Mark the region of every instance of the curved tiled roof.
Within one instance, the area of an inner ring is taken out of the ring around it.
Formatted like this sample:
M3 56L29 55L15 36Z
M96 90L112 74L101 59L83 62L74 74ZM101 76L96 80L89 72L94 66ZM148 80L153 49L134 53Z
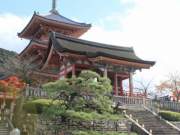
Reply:
M43 16L40 16L46 18L47 19L59 22L62 22L68 24L80 26L85 27L91 27L91 25L90 24L82 23L77 22L67 18L59 14L57 14L51 13L51 14Z
M29 48L31 48L32 45L36 45L39 46L44 47L48 46L48 43L42 41L36 40L31 40L24 50L18 55L21 56L27 52Z
M69 52L78 54L85 55L91 58L94 58L99 56L103 56L115 59L124 60L126 60L130 62L134 62L146 64L153 65L156 63L153 61L147 61L143 60L136 56L136 55L132 47L124 47L116 46L105 44L95 42L79 39L74 38L65 36L61 34L53 32L50 37L50 38L52 41L53 46L55 49L56 50L62 53L65 52Z
M28 36L33 35L33 32L36 32L38 27L40 27L41 24L47 24L53 26L54 24L57 28L57 26L61 26L61 27L63 26L75 29L81 30L83 31L81 35L88 30L91 26L91 24L81 23L74 21L63 16L59 14L51 13L48 15L43 16L38 14L35 12L31 19L24 29L19 33L18 34L19 37L23 37L27 38L27 34Z

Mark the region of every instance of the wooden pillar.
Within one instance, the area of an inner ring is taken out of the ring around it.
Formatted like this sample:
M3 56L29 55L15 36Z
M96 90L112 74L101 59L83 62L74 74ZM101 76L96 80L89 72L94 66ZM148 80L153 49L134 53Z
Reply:
M104 75L103 75L106 79L108 76L107 65L106 67L105 65L104 70Z
M72 69L72 77L76 77L76 68L75 64L73 64Z
M122 78L120 78L119 85L119 95L122 96L124 95L123 88L123 82Z
M129 75L129 96L133 96L133 72L130 72Z
M114 95L116 95L117 97L118 93L118 86L117 83L118 85L117 80L118 80L117 77L117 73L115 73L114 76Z
M65 63L64 67L65 65L64 72L64 78L68 77L67 76L67 65Z

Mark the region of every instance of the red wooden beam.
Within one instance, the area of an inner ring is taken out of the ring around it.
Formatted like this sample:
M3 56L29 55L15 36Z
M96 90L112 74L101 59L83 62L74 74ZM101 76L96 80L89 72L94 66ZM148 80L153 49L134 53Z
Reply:
M114 95L118 95L117 82L117 74L115 72L114 77Z
M120 79L119 84L119 95L122 96L124 95L123 88L123 81L124 80Z
M76 68L75 64L73 64L72 69L72 76L76 76Z
M67 66L65 64L64 75L65 79L67 76Z
M131 72L129 76L129 96L133 96L133 73Z
M50 59L52 56L53 50L53 46L51 44L51 46L48 51L49 51L47 55L47 57L44 63L43 62L43 67L42 65L41 70L45 69L45 68L48 64Z
M151 64L147 64L135 62L126 61L126 60L112 59L113 58L99 56L99 57L89 59L95 62L101 61L101 62L114 64L115 65L123 65L139 68L144 68L149 69L152 65Z

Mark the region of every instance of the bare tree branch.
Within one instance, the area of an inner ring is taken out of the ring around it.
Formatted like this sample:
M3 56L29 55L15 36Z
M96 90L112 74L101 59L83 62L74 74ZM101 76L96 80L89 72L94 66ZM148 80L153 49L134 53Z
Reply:
M180 99L180 76L179 72L175 71L177 72L171 73L167 76L168 78L168 79L162 82L158 85L156 86L157 90L162 91L168 90L172 92L173 96L177 99L174 100L179 101Z

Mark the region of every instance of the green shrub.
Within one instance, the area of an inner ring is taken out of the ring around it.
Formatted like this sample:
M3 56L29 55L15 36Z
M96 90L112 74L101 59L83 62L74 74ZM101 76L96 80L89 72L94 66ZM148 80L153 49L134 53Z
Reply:
M160 111L159 115L163 118L169 121L180 121L180 113L176 112L168 111Z
M37 127L38 115L34 114L30 114L24 111L23 108L23 104L25 100L23 96L22 96L16 100L16 105L14 111L13 124L16 128L20 129L21 133L21 135L27 135L28 132L28 135L36 135ZM25 128L26 126L26 131L24 130Z
M89 113L85 112L78 112L71 110L67 110L66 113L66 117L67 117L74 120L90 121L97 120L119 120L123 118L123 116L119 115L113 115L108 113L100 114L99 114L95 112L87 112Z
M100 75L95 72L84 70L86 71L82 71L78 77L67 78L63 80L59 80L55 82L51 82L44 85L43 84L43 89L47 91L50 95L59 95L63 96L59 99L63 100L67 110L84 111L88 110L91 111L95 111L101 114L107 112L111 113L113 112L112 103L111 97L110 97L112 89L111 83L109 79L101 77Z
M39 99L35 100L29 101L24 104L23 108L27 113L36 114L41 114L43 112L43 108L46 107L48 107L52 102L52 100L48 99Z

